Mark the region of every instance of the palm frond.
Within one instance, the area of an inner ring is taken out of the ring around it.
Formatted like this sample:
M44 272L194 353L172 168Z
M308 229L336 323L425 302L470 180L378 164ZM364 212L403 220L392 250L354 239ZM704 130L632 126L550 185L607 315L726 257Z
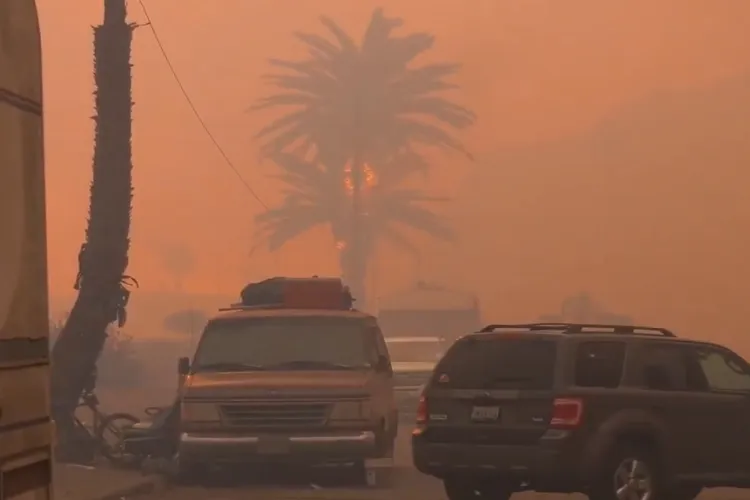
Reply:
M462 129L474 124L476 117L475 113L466 108L441 98L435 97L421 97L415 99L409 100L403 103L402 110L404 114L418 114L431 116L442 122L446 123L455 128Z
M296 151L304 155L310 154L328 165L342 168L354 158L387 159L398 152L418 144L458 151L471 158L462 143L448 131L466 128L475 122L476 116L470 110L433 94L458 87L445 80L456 73L461 66L454 64L429 64L412 68L414 58L433 47L435 37L428 33L413 33L397 38L392 32L403 24L402 19L386 17L382 9L375 9L359 48L353 38L328 17L321 17L321 22L335 40L308 33L295 33L295 37L306 46L312 57L297 61L270 59L268 64L281 72L264 75L264 79L279 89L278 93L258 100L250 109L254 111L280 107L289 107L295 110L265 125L255 136L263 141L261 151L265 156L284 151ZM357 141L350 140L354 135L362 139Z
M395 124L392 134L398 137L408 136L415 142L430 146L436 146L442 148L451 149L463 153L468 159L473 160L473 156L465 148L461 142L454 138L448 133L437 126L422 122L405 118L400 118Z
M394 82L390 86L390 91L405 96L412 96L453 89L458 89L457 85L449 84L443 81L443 78L454 75L460 69L460 65L456 64L432 64L416 68L408 69L401 78Z
M434 36L427 33L416 33L404 37L390 38L387 45L383 48L386 57L383 57L383 61L388 63L385 68L386 74L400 73L404 71L409 63L419 55L431 49L434 44Z
M403 20L399 18L386 18L382 8L376 8L371 16L369 23L361 44L361 52L366 53L377 52L388 40L392 31L396 28L403 25Z
M267 142L261 149L261 154L267 156L284 151L291 146L309 136L309 127L307 121L299 121L290 126L284 131L280 133Z
M283 171L279 177L286 181L291 186L300 191L307 189L311 190L319 194L323 193L330 188L330 176L316 164L305 160L293 154L283 153L276 153L271 157L275 164Z
M267 61L269 65L276 67L284 68L309 77L314 77L321 73L321 69L316 59L312 59L303 61L289 61L271 58Z
M325 212L315 205L301 204L285 204L279 208L271 209L256 216L255 221L258 226L258 232L266 240L270 251L276 251L292 239L312 229L316 226L327 222Z
M398 203L387 200L380 200L381 207L378 212L382 217L387 219L393 223L401 224L426 233L432 237L452 242L455 238L455 234L452 228L439 215L424 207L417 205L412 202L402 202Z
M429 169L429 165L423 156L411 150L405 150L393 156L386 161L379 161L375 160L373 163L376 167L376 172L379 188L388 190L400 185L403 181L415 174L421 174L426 175Z
M331 77L322 73L318 73L312 76L302 75L276 74L266 74L261 77L279 88L290 90L316 95L320 98L325 97L335 97L336 93L339 88L338 82Z
M277 106L310 106L314 104L318 101L318 97L314 94L297 92L291 92L289 93L280 93L265 97L257 100L255 104L249 107L247 111L256 111Z
M331 58L341 55L341 49L326 39L318 35L301 32L295 32L294 37L301 41L310 48L330 58Z
M306 108L301 109L301 110L287 114L273 121L269 124L262 128L256 133L255 137L260 138L296 124L300 124L306 122L308 117L312 114L310 109Z
M359 50L353 39L331 19L325 16L320 16L320 22L335 36L341 47L342 51L347 52L358 52Z

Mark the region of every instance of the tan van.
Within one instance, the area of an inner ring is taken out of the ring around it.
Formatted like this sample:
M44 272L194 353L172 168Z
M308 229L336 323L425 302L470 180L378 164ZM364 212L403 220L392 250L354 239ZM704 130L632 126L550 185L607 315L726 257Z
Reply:
M393 392L392 367L385 342L375 317L350 308L351 301L342 300L335 294L349 294L339 280L319 278L303 279L276 278L254 285L263 293L242 293L249 299L223 311L207 323L191 362L186 358L180 359L179 372L186 377L181 392L181 415L178 463L181 478L193 478L208 465L253 462L273 462L311 465L335 463L350 464L363 473L365 459L392 456L398 418Z

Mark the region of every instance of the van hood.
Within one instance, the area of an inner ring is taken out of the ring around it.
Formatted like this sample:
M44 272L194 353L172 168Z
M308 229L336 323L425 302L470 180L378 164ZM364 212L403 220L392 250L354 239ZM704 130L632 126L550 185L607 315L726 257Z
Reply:
M191 374L185 384L185 396L191 398L203 398L208 399L219 398L272 397L280 395L289 396L306 396L323 394L335 397L358 396L369 393L370 386L374 380L374 374L362 371L324 371L318 370L310 371L299 371L217 372Z

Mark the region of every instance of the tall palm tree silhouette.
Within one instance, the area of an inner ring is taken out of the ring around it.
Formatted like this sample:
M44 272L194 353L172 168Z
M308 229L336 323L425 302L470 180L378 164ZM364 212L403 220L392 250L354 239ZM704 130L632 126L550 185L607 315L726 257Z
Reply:
M368 28L359 44L331 19L321 16L321 22L333 36L334 42L316 34L295 33L295 37L307 47L310 56L301 61L270 60L270 64L283 72L264 77L281 91L261 99L250 109L255 110L279 107L291 108L289 112L273 121L259 131L256 137L265 141L261 151L265 156L284 152L295 152L306 158L329 167L338 166L350 172L351 191L348 224L348 255L354 262L350 268L350 284L356 296L363 296L368 243L365 239L362 193L366 175L365 167L388 164L394 155L410 152L418 145L439 147L458 151L471 158L470 153L447 129L462 129L474 123L475 115L469 110L439 96L438 92L457 88L444 80L458 71L457 64L411 65L416 57L432 48L435 37L427 32L393 37L393 30L403 25L402 19L386 18L381 8L373 12Z
M384 239L416 255L417 250L402 229L409 228L422 231L436 238L448 241L453 239L454 233L440 216L420 204L445 201L445 198L429 196L421 190L402 187L402 182L410 175L422 169L423 165L416 160L413 153L406 152L393 157L391 161L375 168L364 165L365 185L362 190L361 255L354 256L352 252L352 237L347 212L353 192L352 174L349 169L338 165L331 167L287 153L277 153L272 158L281 171L279 177L287 185L284 200L280 206L267 210L256 217L259 234L271 251L275 251L295 237L319 225L328 225L340 258L341 270L347 282L352 282L352 277L365 276L367 264L379 239Z

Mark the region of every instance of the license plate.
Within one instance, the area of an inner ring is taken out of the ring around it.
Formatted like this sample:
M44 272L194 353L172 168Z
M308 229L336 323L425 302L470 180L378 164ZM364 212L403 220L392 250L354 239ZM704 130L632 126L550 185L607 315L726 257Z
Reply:
M498 406L473 406L471 414L471 419L475 421L496 421L499 417L500 411Z
M259 438L257 450L259 454L268 455L288 454L290 450L290 442L288 438L279 436L264 436Z

